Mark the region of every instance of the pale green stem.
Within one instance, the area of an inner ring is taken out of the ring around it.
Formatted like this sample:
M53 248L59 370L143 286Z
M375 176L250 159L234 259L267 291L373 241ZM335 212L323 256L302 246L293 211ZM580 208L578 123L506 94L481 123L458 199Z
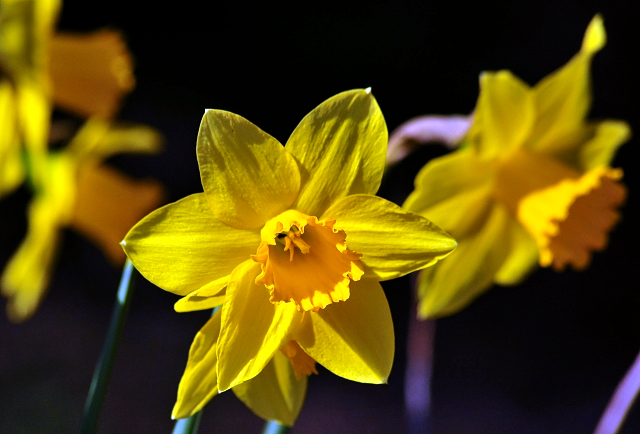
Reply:
M201 410L187 418L177 420L173 430L171 434L196 434L198 431L200 422L202 415L202 410ZM220 306L213 308L211 315L213 316L218 310Z
M640 352L632 365L617 387L602 416L597 426L594 434L613 434L619 432L622 426L627 414L635 400L640 390Z
M285 434L289 432L291 428L281 424L276 421L271 420L266 422L263 432L263 434Z
M202 415L202 410L189 417L184 419L178 419L171 434L193 434L197 433Z
M122 333L131 299L135 274L133 264L127 259L125 263L105 343L99 360L95 370L84 409L80 430L80 434L91 434L96 431L101 409L104 401L117 349Z

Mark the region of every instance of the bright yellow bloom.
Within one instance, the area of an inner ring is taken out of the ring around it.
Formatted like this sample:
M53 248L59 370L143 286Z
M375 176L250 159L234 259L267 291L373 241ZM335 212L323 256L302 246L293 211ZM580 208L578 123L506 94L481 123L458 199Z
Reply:
M175 304L178 312L223 306L195 337L172 416L182 419L199 410L217 393L231 388L259 416L292 425L301 407L308 374L314 372L316 361L343 378L366 383L385 383L392 365L394 345L393 327L387 301L379 283L431 265L454 250L455 241L426 219L375 196L383 173L388 132L378 105L369 90L353 90L331 97L303 119L284 146L244 118L228 112L213 110L206 111L198 135L197 152L204 193L195 194L155 211L135 226L127 235L121 245L138 270L153 283L166 290L184 297Z
M8 297L7 312L10 319L17 322L28 318L34 313L46 289L62 227L72 227L98 244L113 263L121 263L125 258L118 244L128 228L161 201L161 187L154 182L132 180L114 170L100 164L101 160L119 152L151 152L158 149L160 142L159 134L149 128L140 126L130 127L116 127L96 118L88 121L64 151L50 154L46 160L42 187L36 190L28 211L29 224L27 236L7 265L1 277L0 284L4 296Z
M25 178L20 156L22 144L29 154L32 181L39 186L46 171L46 154L51 104L83 117L99 116L105 118L111 117L118 108L122 96L133 88L132 60L118 32L105 30L86 35L54 34L54 26L60 6L60 0L0 0L0 196L16 187Z
M416 189L407 200L404 207L432 219L457 238L460 246L452 259L421 273L418 284L420 300L419 315L424 318L449 315L463 308L493 283L508 285L518 283L537 263L560 270L569 265L580 270L588 265L592 252L605 248L608 232L620 217L616 209L625 199L625 189L619 182L623 171L608 166L617 148L630 137L630 129L626 123L618 121L585 122L591 102L589 75L591 59L605 44L606 36L601 17L597 15L588 26L581 49L565 66L542 80L532 88L507 71L483 73L480 78L481 89L472 124L461 149L427 164L415 179Z

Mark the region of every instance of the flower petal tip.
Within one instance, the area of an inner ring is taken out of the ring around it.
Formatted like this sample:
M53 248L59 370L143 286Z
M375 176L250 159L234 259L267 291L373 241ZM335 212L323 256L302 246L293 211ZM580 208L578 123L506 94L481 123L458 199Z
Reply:
M596 14L589 24L584 36L582 46L582 50L588 53L594 53L602 49L606 43L606 33L602 17L600 14Z
M365 89L365 92L369 95L370 95L372 90L371 87L369 87Z

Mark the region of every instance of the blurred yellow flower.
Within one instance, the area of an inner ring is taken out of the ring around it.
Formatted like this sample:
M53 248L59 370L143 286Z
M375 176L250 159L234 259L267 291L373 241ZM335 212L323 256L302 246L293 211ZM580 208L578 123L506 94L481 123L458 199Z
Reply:
M493 283L508 285L518 283L537 263L562 271L568 264L578 270L588 266L592 252L605 248L608 232L620 217L616 209L625 199L625 189L620 183L622 171L608 166L619 146L630 137L630 129L624 121L584 122L591 103L590 76L591 59L605 44L607 37L599 14L590 23L585 34L581 50L563 67L545 78L532 88L507 71L483 73L480 78L481 89L472 123L461 149L427 164L415 179L416 188L404 204L405 208L431 218L460 241L454 258L421 273L418 282L420 317L427 318L451 314L463 308Z
M52 153L47 156L42 186L36 190L28 211L29 226L27 236L6 266L0 281L2 294L9 298L7 305L7 314L12 321L18 322L26 319L34 313L46 289L62 227L72 227L98 244L113 263L122 263L124 256L119 246L121 238L135 222L160 203L162 194L160 186L156 182L132 180L116 171L100 164L101 160L119 152L154 152L160 147L160 137L154 130L141 126L119 127L98 119L91 119L84 125L64 151Z
M194 340L172 417L185 418L202 408L216 393L231 389L259 416L292 425L303 402L307 375L315 371L315 361L341 377L360 382L385 383L392 365L394 346L393 327L387 301L379 283L434 264L455 249L455 240L425 219L374 195L378 189L384 168L387 139L386 123L370 90L353 90L331 97L306 116L294 131L285 147L247 120L229 112L208 109L202 121L197 142L197 153L204 193L195 194L153 212L131 229L121 245L135 266L147 279L164 289L184 297L175 304L178 312L223 306L201 330Z
M119 33L111 30L102 30L88 35L55 34L53 29L60 6L60 0L0 0L0 130L0 197L14 188L23 180L25 171L19 157L22 145L30 155L30 174L34 183L39 186L46 171L46 151L49 132L51 104L82 117L99 116L105 118L111 117L117 110L122 96L133 88L135 82L132 71L132 60Z

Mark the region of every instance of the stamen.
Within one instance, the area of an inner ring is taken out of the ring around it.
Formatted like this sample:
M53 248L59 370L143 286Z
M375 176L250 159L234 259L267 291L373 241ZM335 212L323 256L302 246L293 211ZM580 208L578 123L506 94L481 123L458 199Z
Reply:
M285 248L284 246L284 251L290 251L290 262L293 261L294 254L294 250L293 246L297 247L304 254L308 254L310 247L301 237L302 232L298 228L297 226L293 225L288 232L283 232L276 234L276 240L282 244L282 240L284 240Z

